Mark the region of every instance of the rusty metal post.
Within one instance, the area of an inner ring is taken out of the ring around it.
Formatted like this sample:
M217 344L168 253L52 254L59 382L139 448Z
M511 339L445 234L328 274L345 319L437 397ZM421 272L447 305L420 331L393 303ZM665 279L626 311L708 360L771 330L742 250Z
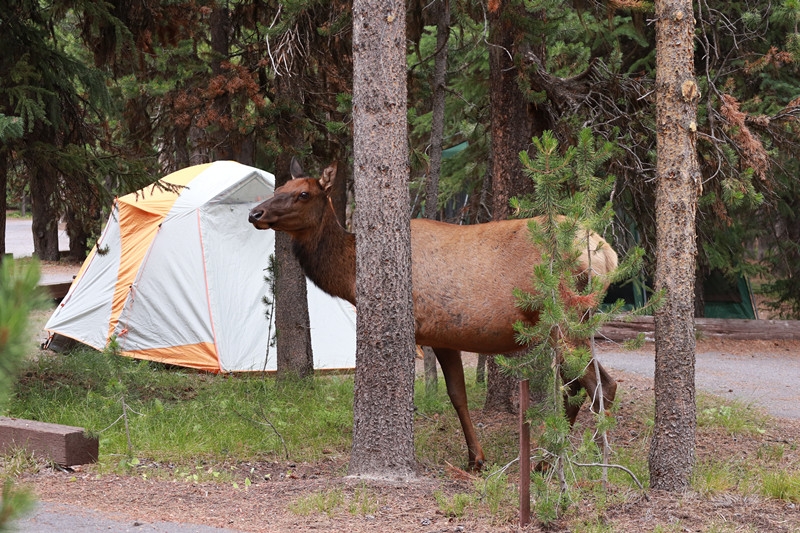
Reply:
M530 425L526 418L529 405L529 384L528 380L521 380L519 387L519 459L520 481L519 486L520 512L519 523L521 528L525 527L530 520Z

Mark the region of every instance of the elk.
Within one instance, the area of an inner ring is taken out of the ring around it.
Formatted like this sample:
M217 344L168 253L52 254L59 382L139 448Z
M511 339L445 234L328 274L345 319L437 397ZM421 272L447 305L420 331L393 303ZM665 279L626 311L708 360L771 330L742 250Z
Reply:
M471 225L456 225L425 219L411 220L412 284L416 343L433 349L444 375L448 395L460 421L467 445L469 469L479 470L486 460L469 415L461 355L461 351L494 354L521 350L515 339L514 325L518 320L534 324L538 319L538 312L522 310L516 305L513 290L518 288L530 291L533 266L541 260L541 255L529 238L528 219L518 219ZM289 168L293 179L274 191L274 195L250 211L249 220L257 229L283 231L291 236L293 251L307 277L326 293L346 300L355 306L356 268L356 236L343 228L337 220L329 196L337 171L335 162L326 168L319 179L308 177L294 158ZM585 251L581 257L581 269L584 274L590 266L596 274L606 274L617 267L617 255L601 237L593 233L590 237L591 264ZM596 373L590 370L577 383L570 384L569 395L577 394L582 387L593 399L592 409L598 406ZM609 406L615 397L616 383L604 369L599 367L605 404ZM566 401L566 413L570 423L575 422L580 406Z

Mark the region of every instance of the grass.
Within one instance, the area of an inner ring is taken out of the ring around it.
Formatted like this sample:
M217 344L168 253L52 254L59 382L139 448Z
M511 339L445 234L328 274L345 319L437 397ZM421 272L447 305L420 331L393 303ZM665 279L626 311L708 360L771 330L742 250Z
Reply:
M382 501L367 486L361 485L350 491L339 487L324 489L305 496L300 497L292 502L289 506L290 512L300 516L308 516L314 514L324 514L331 517L338 513L347 513L354 516L370 516L376 514Z
M227 478L217 471L207 475L195 465L228 460L317 461L323 458L348 454L351 447L353 376L317 376L309 381L278 383L272 377L254 374L216 375L82 349L63 356L42 352L30 361L21 374L7 413L12 416L81 427L100 438L100 463L103 470L123 470L149 460L176 464L190 479ZM422 384L418 383L416 399L418 417L416 447L419 463L435 468L449 462L459 467L465 466L467 453L458 418L452 408L443 383L435 396L426 395ZM487 454L500 460L512 460L516 455L516 438L512 427L505 431L481 434ZM484 385L475 385L474 372L468 371L469 396L472 408L481 407L485 394ZM126 433L123 406L129 429Z
M697 396L697 424L698 428L708 427L721 428L731 435L754 434L763 434L763 429L769 417L762 412L745 403L733 400L725 400L708 394L700 393Z
M325 514L330 517L334 515L340 508L344 508L345 504L345 497L342 488L333 488L302 497L290 504L289 509L291 512L300 516L308 516L314 513L318 513Z
M101 464L112 467L136 457L188 465L203 460L223 460L231 456L241 460L269 459L274 460L315 461L333 453L345 454L349 451L352 426L352 378L345 376L318 377L308 382L281 384L272 379L254 375L213 375L105 354L90 350L81 350L68 355L43 355L32 361L22 374L8 411L12 416L83 427L100 438ZM128 416L129 435L124 431L123 402Z
M772 471L764 472L761 481L761 494L767 497L793 503L800 503L800 472Z
M429 468L441 468L448 463L460 468L466 468L467 450L459 420L449 400L441 375L437 394L429 395L425 393L424 380L418 379L415 385L415 404L417 419L415 426L415 445L417 457L420 463ZM485 384L476 384L475 368L465 368L468 403L478 436L486 456L501 464L513 460L517 455L518 438L515 431L516 427L513 422L502 428L497 427L487 428L476 411L482 408L486 394Z

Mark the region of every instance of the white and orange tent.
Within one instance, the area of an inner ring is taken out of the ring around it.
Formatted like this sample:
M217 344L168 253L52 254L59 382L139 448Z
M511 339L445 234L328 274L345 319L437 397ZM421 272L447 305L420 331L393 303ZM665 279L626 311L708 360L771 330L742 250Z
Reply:
M275 348L267 337L276 330L267 320L263 298L270 289L265 279L269 258L274 249L274 231L258 231L247 221L249 209L273 193L274 177L265 171L228 161L188 167L160 180L167 188L154 185L116 199L101 237L85 261L64 299L44 326L51 338L66 337L100 350L115 338L122 355L217 372L276 370ZM349 303L330 297L308 281L309 308L315 368L335 369L355 367L355 311Z

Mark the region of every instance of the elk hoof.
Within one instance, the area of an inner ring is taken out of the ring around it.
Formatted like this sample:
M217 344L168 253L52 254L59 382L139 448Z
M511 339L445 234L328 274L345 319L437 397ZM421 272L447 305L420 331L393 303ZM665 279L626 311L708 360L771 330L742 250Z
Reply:
M485 462L484 458L480 458L469 462L468 468L469 472L476 473L481 472L485 466Z

